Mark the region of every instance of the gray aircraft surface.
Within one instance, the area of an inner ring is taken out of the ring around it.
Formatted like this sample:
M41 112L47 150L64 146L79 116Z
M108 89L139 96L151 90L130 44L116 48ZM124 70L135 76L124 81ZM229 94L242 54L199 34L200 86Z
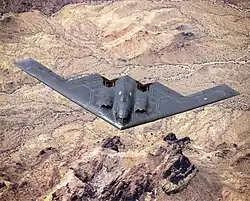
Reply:
M146 123L183 112L209 104L238 95L236 91L224 84L213 87L200 92L185 96L157 82L146 84L144 85L128 76L124 76L113 80L109 80L99 74L95 74L74 78L64 78L58 75L40 63L32 59L26 59L14 64L30 75L34 77L85 109L113 125L119 129L125 129Z

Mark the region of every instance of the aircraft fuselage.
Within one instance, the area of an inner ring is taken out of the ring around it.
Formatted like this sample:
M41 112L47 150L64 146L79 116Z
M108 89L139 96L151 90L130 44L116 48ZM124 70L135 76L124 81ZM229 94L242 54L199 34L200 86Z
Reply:
M135 96L136 88L137 90L137 85L136 81L132 79L128 76L125 76L118 79L115 84L114 100L114 104L112 109L114 118L119 124L124 124L128 122L129 122L133 108Z

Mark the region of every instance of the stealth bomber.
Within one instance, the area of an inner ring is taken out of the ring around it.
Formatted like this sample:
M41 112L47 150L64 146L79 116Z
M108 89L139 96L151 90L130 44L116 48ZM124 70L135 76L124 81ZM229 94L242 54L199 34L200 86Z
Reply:
M110 80L98 74L93 74L75 78L64 78L53 72L45 66L38 62L32 59L27 59L15 63L16 66L61 94L90 112L108 122L119 129L125 129L153 121L190 110L228 98L238 95L238 92L237 92L225 84L219 85L209 89L204 90L200 92L185 96L169 88L158 82L143 84L126 75L116 79Z

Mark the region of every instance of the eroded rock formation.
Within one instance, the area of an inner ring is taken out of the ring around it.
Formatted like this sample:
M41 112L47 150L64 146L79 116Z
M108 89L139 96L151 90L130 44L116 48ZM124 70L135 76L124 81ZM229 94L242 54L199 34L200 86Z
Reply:
M168 195L179 192L185 188L196 174L198 170L182 152L184 148L183 142L187 141L187 138L177 139L175 134L171 133L164 137L166 143L157 148L155 152L144 153L142 161L131 167L125 168L124 163L128 162L126 158L128 154L124 153L117 153L117 149L106 152L105 150L95 150L91 153L91 157L84 155L82 159L85 162L75 163L72 168L73 174L65 178L70 181L52 193L52 201L71 201L82 200L95 201L99 200L108 201L135 201L139 200L143 201L149 199L153 199L157 197L158 191L163 191ZM116 135L112 138L108 138L105 142L109 142L115 139L116 143L118 139L119 139L119 144L123 144ZM158 158L158 162L155 163L156 158Z

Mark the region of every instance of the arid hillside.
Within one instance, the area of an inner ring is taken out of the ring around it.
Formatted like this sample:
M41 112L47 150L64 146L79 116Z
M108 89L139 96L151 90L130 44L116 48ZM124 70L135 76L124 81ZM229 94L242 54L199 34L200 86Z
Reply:
M68 5L52 15L45 15L41 12L34 10L22 13L5 13L0 20L0 201L25 201L29 200L50 201L168 201L172 200L205 201L250 201L250 34L250 11L245 1L146 1L120 1L92 4L74 4ZM44 64L60 75L67 77L84 74L99 73L110 79L116 78L122 75L129 75L143 83L158 81L184 94L191 94L223 83L227 84L239 92L239 96L204 107L123 131L117 129L86 111L15 67L14 62L30 57Z

